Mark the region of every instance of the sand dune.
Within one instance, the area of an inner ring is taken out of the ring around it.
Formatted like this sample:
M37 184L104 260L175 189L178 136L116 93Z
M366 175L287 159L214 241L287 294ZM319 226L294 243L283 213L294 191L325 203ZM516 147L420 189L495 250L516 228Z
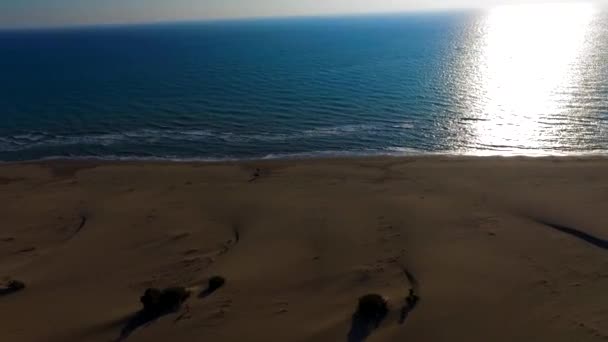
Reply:
M608 190L608 159L547 159L449 158L432 157L253 162L219 164L51 162L0 165L0 281L23 280L28 288L14 293L0 293L0 341L118 341L130 319L140 309L139 296L149 287L187 286L193 293L179 312L166 315L130 331L124 341L348 341L358 296L376 292L389 298L390 313L366 341L599 341L608 339ZM422 300L402 320L401 313L409 289L415 286ZM227 284L209 295L200 296L210 276L225 276Z

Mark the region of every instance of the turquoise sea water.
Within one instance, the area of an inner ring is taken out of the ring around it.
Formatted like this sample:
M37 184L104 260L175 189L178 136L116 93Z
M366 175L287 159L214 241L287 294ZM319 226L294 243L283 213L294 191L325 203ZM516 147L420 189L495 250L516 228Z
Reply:
M420 153L526 155L603 153L608 151L608 14L588 5L557 5L547 8L519 6L483 12L458 12L334 18L279 19L42 30L0 31L0 161L64 157L194 159L198 160L377 154L415 154Z

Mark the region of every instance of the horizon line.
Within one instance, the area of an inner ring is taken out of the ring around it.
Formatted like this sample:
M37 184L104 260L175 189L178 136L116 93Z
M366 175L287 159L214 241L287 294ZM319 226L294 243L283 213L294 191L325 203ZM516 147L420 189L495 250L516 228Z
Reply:
M0 32L36 31L61 30L95 29L161 25L182 24L195 24L231 22L263 21L284 20L349 18L379 16L396 16L418 14L429 14L463 12L484 12L503 7L560 4L579 5L583 3L589 4L599 9L608 9L608 4L600 4L594 1L579 2L564 0L548 0L547 2L539 3L530 3L506 4L489 7L444 7L417 9L405 9L397 11L346 12L331 13L281 15L241 16L214 18L163 19L125 22L93 23L57 24L30 25L20 26L0 26Z
M467 12L486 11L491 8L469 7L456 7L452 8L407 9L399 11L356 12L334 13L310 14L284 15L274 16L270 15L266 16L253 16L213 18L187 19L176 19L124 22L96 23L70 24L65 25L59 24L20 26L0 26L0 32L15 31L63 30L105 28L113 28L137 26L147 26L171 24L207 23L235 22L284 20L295 19L326 19L356 17L383 16L395 16L417 14L448 13L457 12Z

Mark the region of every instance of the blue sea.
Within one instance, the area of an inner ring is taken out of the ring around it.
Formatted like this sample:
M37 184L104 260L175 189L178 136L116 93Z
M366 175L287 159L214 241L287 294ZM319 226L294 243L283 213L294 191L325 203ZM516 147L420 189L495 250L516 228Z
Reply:
M608 13L587 4L502 7L490 10L337 17L250 20L0 31L0 161L62 158L217 160L327 156L444 154L457 155L560 155L605 154L608 150Z

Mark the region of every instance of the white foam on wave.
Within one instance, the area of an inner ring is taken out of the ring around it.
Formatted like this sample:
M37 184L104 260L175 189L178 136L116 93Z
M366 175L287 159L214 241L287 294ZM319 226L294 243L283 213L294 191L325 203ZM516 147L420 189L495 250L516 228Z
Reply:
M157 162L155 161L162 162L231 162L245 160L249 159L234 158L232 157L191 157L169 156L138 156L134 155L130 156L110 155L105 155L99 156L93 155L71 156L67 156L55 155L29 161L48 161L57 160L96 161L122 161L129 162L127 161Z
M293 132L282 133L278 132L265 132L250 134L246 133L240 134L232 132L225 132L200 129L188 130L166 129L144 129L121 132L83 135L54 135L50 133L31 133L0 137L0 152L14 152L43 147L51 147L75 145L86 145L109 146L122 143L147 144L159 143L163 141L176 142L203 142L211 140L216 140L233 143L262 142L276 142L305 139L311 139L330 136L340 136L361 133L371 133L383 129L383 125L341 125L343 126L322 127Z
M396 153L385 150L354 150L350 151L328 150L303 152L289 153L275 153L257 156L247 157L187 157L170 155L162 156L141 156L133 155L129 156L113 155L107 155L99 156L93 155L71 156L61 156L63 155L49 156L31 161L42 160L82 160L105 161L148 161L152 162L156 161L177 162L229 162L248 161L271 160L310 159L349 158L365 157L384 156L419 156L431 154L421 151L407 153Z
M494 151L479 151L473 150L451 151L438 151L432 152L410 148L400 147L388 147L380 150L352 150L348 151L332 150L326 150L292 153L277 153L248 157L233 157L229 156L219 157L188 157L172 155L158 156L114 155L84 155L80 156L60 155L50 156L29 161L46 160L77 160L110 161L175 162L203 162L210 163L269 160L292 160L344 158L375 157L422 157L431 156L454 157L530 157L534 158L549 157L595 157L604 158L608 157L608 151L600 150L585 152L551 153L520 153L516 151L509 153L502 153Z

